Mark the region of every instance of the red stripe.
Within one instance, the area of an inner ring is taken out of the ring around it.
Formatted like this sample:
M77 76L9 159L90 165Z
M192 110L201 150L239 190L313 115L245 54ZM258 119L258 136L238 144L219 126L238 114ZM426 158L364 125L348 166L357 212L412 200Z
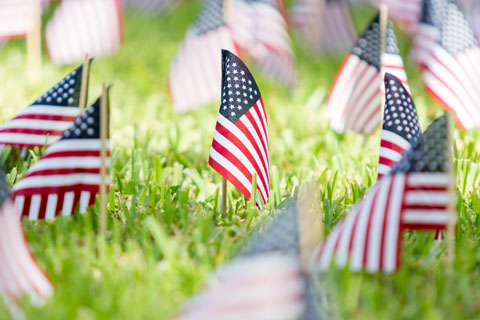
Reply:
M75 157L100 157L100 150L74 150L70 151L61 151L48 153L44 155L43 155L41 159L54 158ZM110 157L110 150L107 150L107 157Z
M32 172L27 174L24 178L36 176L62 175L75 174L99 174L100 172L100 168L82 168L79 167L75 168L65 168L49 169L33 171Z
M249 190L245 188L241 182L232 174L221 165L212 158L210 156L208 162L211 167L215 170L222 176L231 183L249 200L251 195Z
M42 114L21 114L17 116L12 120L22 119L43 120L44 120L72 122L77 118L74 116L58 115ZM65 108L63 107L57 107L60 108Z
M390 159L384 157L380 157L379 160L379 164L382 164L390 167L394 167L392 166L397 162Z
M0 129L0 133L16 133L25 134L44 135L59 136L63 135L64 131L62 130L49 130L39 129L19 128L3 128L5 129Z
M423 203L424 204L405 204L404 207L405 210L447 210L447 206L448 205Z
M24 203L22 212L22 216L28 217L29 212L30 208L31 200L31 193L26 193L22 195L26 196L24 198ZM18 195L15 191L14 194L13 192L14 197Z
M48 195L42 195L40 204L39 209L38 219L44 219L46 214L46 209L47 205Z
M448 191L448 187L447 185L441 186L431 186L426 185L416 186L409 185L407 180L407 184L405 188L406 193L408 191Z
M420 230L445 230L446 228L446 224L436 224L430 223L426 224L410 223L402 223L402 227L405 229Z
M403 154L405 150L404 148L396 144L386 140L382 139L381 141L381 145L380 146L385 148L393 150L401 154Z
M57 192L57 204L55 210L55 216L58 216L60 212L61 212L63 208L64 198L65 192Z

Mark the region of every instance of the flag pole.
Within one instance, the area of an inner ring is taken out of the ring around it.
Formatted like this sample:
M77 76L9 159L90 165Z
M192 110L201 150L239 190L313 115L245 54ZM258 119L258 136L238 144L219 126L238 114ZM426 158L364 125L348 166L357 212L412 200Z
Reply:
M32 26L27 35L26 41L27 45L27 55L28 81L30 84L39 82L41 71L41 13L40 0L29 0L32 10Z
M227 209L227 181L224 176L223 178L222 176L222 212L225 216L226 215Z
M233 8L233 1L231 0L224 0L223 3L223 14L224 20L227 24L228 23L231 21L231 17Z
M102 94L100 104L100 128L101 150L101 161L100 174L101 178L100 189L100 225L101 233L105 235L106 227L106 208L107 186L107 165L106 161L107 155L107 148L108 122L108 118L109 96L108 90L105 81L102 86Z
M456 188L455 163L455 159L453 151L453 132L454 124L452 114L449 112L447 112L447 140L448 168L448 191L449 199L447 208L448 212L447 229L446 235L447 247L447 265L452 271L455 255L455 236L456 214Z
M81 115L86 106L87 101L86 100L87 91L88 85L88 80L89 66L90 62L88 53L85 54L85 59L82 72L80 96L79 113Z
M380 4L380 33L380 54L382 58L386 48L386 35L388 19L388 6L385 4Z

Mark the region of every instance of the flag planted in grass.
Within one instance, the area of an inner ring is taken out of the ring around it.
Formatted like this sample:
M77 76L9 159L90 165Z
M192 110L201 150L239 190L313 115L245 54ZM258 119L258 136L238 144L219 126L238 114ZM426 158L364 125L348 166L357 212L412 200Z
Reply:
M221 49L227 49L231 51L236 52L233 38L224 18L224 5L223 0L208 0L205 4L192 26L188 29L185 38L174 59L171 64L168 77L170 94L174 108L179 111L186 111L210 102L218 98L218 93L221 87L221 71L218 67L218 63L221 59Z
M24 37L31 30L33 26L35 9L34 11L33 1L27 0L2 0L0 3L0 40L3 40L16 37Z
M455 196L448 192L449 177L448 172L448 162L447 123L445 115L433 122L423 135L419 139L412 142L412 148L407 151L399 162L394 167L391 172L380 180L353 209L317 249L313 256L314 268L321 270L327 270L332 264L341 268L347 266L353 271L366 270L370 272L392 272L398 269L402 235L403 230L434 230L445 229L448 218L448 213L447 209L449 198Z
M401 158L405 151L411 147L411 143L414 139L418 139L421 134L418 118L415 106L409 93L395 76L387 73L385 76L386 97L379 155L378 176L379 181L385 175L389 173L391 169Z
M222 50L222 88L221 103L209 158L209 165L235 186L247 199L251 199L252 179L256 174L256 187L264 204L268 200L270 191L269 159L267 119L260 91L252 75L245 64L237 56L226 50ZM261 204L258 198L256 203Z
M58 7L46 26L45 33L46 44L50 58L55 64L60 65L75 63L83 60L86 53L95 57L109 55L117 51L121 47L122 35L123 15L120 0L63 0Z
M24 236L21 224L18 218L17 212L12 202L8 196L8 190L5 179L5 173L0 168L0 292L4 298L6 306L10 309L14 318L20 313L18 308L16 302L24 296L28 296L33 303L40 304L47 298L53 294L53 287L49 280L38 265L30 251Z
M385 51L381 53L381 40L380 15L377 15L357 41L351 52L344 61L337 75L329 94L326 111L332 128L338 132L349 130L356 132L372 133L381 123L381 117L383 90L383 73L390 73L399 78L403 85L408 89L407 79L391 22L389 20L386 27Z
M80 92L82 84L82 77L83 65L73 71L40 97L31 105L19 113L16 117L0 126L0 144L22 147L42 147L54 143L60 139L65 131L70 127L78 115L79 109ZM88 82L84 84L88 88Z
M456 3L445 0L424 0L422 19L414 39L414 49L413 54L414 60L422 67L423 80L428 92L445 108L455 114L458 124L465 129L469 129L480 126L480 49L469 24L464 14L458 7Z
M29 169L25 175L12 189L12 196L18 211L30 220L53 218L61 213L64 217L73 214L78 204L80 213L85 212L86 208L95 202L95 197L98 192L101 181L100 170L101 165L100 112L100 98L94 105L85 110L81 116L76 119L73 125L65 131L61 139L47 149L39 160ZM107 167L109 162L109 156L107 155ZM107 150L110 148L107 141Z

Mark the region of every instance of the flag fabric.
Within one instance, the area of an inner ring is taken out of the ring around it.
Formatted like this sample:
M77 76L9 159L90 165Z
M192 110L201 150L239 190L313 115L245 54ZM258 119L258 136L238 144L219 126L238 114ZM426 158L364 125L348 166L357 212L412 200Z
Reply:
M169 74L169 90L174 108L179 111L185 111L213 101L218 98L218 93L221 87L221 71L218 67L218 61L221 61L221 49L227 49L233 52L237 52L231 32L224 19L223 0L207 0L193 25L188 30L182 45L179 50L170 67Z
M399 26L401 30L411 35L415 30L420 20L422 8L422 0L371 0L372 6L378 7L382 4L386 4L388 6L389 12L393 21Z
M298 212L294 202L289 202L273 220L263 224L258 230L247 246L244 254L218 272L215 283L191 299L185 306L177 319L277 319L319 319L318 312L313 300L314 289L312 280L303 272L299 261L300 249Z
M47 24L45 31L45 39L48 52L51 59L55 64L60 65L75 63L83 60L86 53L95 57L109 55L119 50L122 41L123 15L120 0L63 0L55 11L52 17Z
M127 7L137 9L144 11L150 12L154 11L159 12L165 11L178 1L174 0L123 0L123 3L125 7Z
M339 133L348 130L356 132L370 133L381 124L381 115L383 95L383 77L384 73L390 73L399 78L405 88L409 91L406 75L391 22L388 20L386 31L385 52L381 53L379 14L377 15L354 45L351 53L347 55L337 75L329 94L326 111L332 128Z
M323 52L331 54L342 52L347 52L354 44L357 37L357 33L354 24L350 4L344 0L328 0L324 3L317 0L299 0L293 7L291 15L293 23L302 39L311 50L315 52Z
M71 72L54 86L40 97L32 104L19 113L16 117L0 126L0 144L21 147L42 147L57 142L62 136L64 131L68 129L77 117L79 112L79 105L83 66L82 65Z
M354 271L365 270L369 272L392 272L398 270L401 244L401 235L404 230L434 230L445 229L448 218L447 205L451 196L448 191L449 180L447 158L447 122L445 116L436 120L417 141L412 142L412 148L407 151L398 164L371 189L360 203L356 205L343 221L338 225L334 229L313 255L313 266L318 270L327 270L332 264L341 268L349 265L350 270Z
M237 56L226 50L222 50L222 88L221 103L209 158L210 166L236 187L248 200L251 196L252 186L252 179L255 173L257 189L264 204L268 200L270 191L268 136L267 118L260 92L254 79L247 67ZM261 203L257 197L257 204L261 207Z
M0 292L4 299L6 306L11 310L14 315L21 313L15 303L24 296L28 296L33 303L40 304L47 298L53 294L53 286L47 277L38 265L30 251L24 236L21 224L14 206L8 195L8 190L5 179L5 173L0 168L0 256Z
M425 0L422 13L422 19L414 39L413 59L420 65L422 70L423 80L428 92L445 108L455 114L458 124L466 130L480 125L480 107L478 103L480 99L480 49L469 24L463 13L454 2L443 0Z
M395 76L387 73L385 76L386 100L381 135L381 139L379 155L378 176L378 180L390 172L391 168L400 160L402 156L411 146L411 141L420 137L421 131L415 106L409 93Z
M27 36L26 35L33 26L34 16L35 11L30 0L2 0L0 3L0 40L5 40L10 38Z
M100 154L101 150L100 129L100 98L94 105L85 110L81 116L77 118L72 126L65 131L61 139L47 149L39 160L30 168L22 179L14 185L11 193L18 211L22 216L32 220L53 218L59 215L67 216L73 214L78 204L80 213L85 212L87 207L93 205L101 182L100 170L101 162ZM107 141L107 153L109 149L109 142ZM106 162L109 166L109 155ZM106 179L108 186L108 175Z
M229 25L231 29L235 43L241 50L251 56L259 67L272 78L286 85L291 87L295 86L297 76L293 53L287 28L287 23L282 13L282 6L281 1L273 0L232 0L232 7L227 12L229 19Z

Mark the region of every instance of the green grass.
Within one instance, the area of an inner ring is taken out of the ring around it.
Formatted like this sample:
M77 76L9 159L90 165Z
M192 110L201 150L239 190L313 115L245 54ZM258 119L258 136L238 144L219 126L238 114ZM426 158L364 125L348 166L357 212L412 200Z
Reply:
M26 300L21 302L28 319L170 319L189 296L206 284L210 272L231 258L260 222L276 212L275 208L297 191L302 180L313 177L317 183L316 192L327 233L342 219L375 181L379 142L379 131L369 137L352 134L338 135L328 128L323 105L326 94L343 57L329 58L312 57L295 45L300 78L298 87L292 92L270 81L253 67L253 71L263 96L269 120L272 185L272 198L261 213L230 186L228 198L230 211L224 217L220 212L219 190L222 179L206 164L218 109L217 103L185 114L176 114L170 105L166 82L169 65L189 23L195 15L197 4L183 4L174 14L158 16L130 13L126 15L124 48L114 56L94 60L91 71L90 103L99 95L103 79L113 83L111 109L112 167L107 238L99 235L97 205L84 214L52 221L23 222L33 252L55 285L55 295L41 308L34 307ZM392 275L353 273L344 270L332 270L322 276L322 289L327 295L322 304L332 318L364 319L478 318L480 303L480 216L479 181L480 131L465 132L456 130L456 142L458 211L459 215L454 272L447 272L445 264L445 243L436 244L427 233L410 233L405 236L400 271ZM43 81L35 86L26 86L25 49L24 40L15 40L0 51L0 121L8 120L69 71L71 67L56 68L44 57ZM418 71L407 62L408 74L423 130L442 111L426 96ZM6 149L1 160L7 162L10 183L17 181L40 152L27 155L26 162L11 162L13 150ZM8 318L7 310L0 305L0 318ZM366 18L360 18L359 29L366 25ZM407 48L403 38L402 53Z

